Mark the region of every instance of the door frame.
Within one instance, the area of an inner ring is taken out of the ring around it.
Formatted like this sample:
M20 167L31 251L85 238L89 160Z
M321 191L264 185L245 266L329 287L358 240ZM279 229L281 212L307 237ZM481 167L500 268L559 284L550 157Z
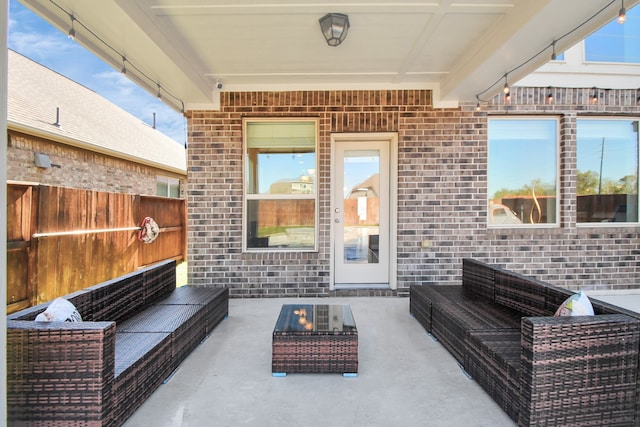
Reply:
M333 213L336 208L334 195L336 178L336 144L342 142L385 142L389 144L389 256L388 264L389 266L388 289L397 290L397 213L398 157L398 134L394 132L373 132L369 133L331 133L330 185L330 210L326 219L330 222L330 290L346 288L368 289L372 288L379 289L381 285L363 286L337 286L335 282L335 224L333 220Z

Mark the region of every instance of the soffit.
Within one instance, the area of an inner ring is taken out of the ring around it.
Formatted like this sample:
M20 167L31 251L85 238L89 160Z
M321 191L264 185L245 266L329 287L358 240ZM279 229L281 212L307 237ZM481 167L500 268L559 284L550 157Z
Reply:
M118 69L123 67L122 54L143 73L128 67L127 75L154 94L157 82L171 94L162 98L179 110L183 101L187 109L216 105L217 95L216 82L221 81L224 91L428 88L434 90L435 103L444 104L475 100L477 94L489 88L484 97L495 95L500 87L489 87L509 71L509 81L515 82L547 62L551 54L550 44L564 36L557 44L558 53L568 48L615 17L620 7L619 1L585 0L475 0L389 1L355 0L334 3L286 0L275 2L260 0L102 0L98 2L70 0L22 0L26 4L66 33L70 25L69 12L112 47L106 48L82 27L76 25L77 40ZM348 13L351 25L347 39L339 47L328 47L320 32L318 19L328 12ZM624 5L629 9L640 0L627 0Z

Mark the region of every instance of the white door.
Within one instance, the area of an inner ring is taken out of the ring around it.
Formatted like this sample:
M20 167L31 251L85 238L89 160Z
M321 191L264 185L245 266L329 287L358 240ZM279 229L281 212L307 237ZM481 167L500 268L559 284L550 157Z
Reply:
M376 139L375 134L351 138L338 135L333 137L334 169L332 185L333 247L333 282L336 287L390 287L390 261L391 257L390 232L390 148L391 142L386 134Z

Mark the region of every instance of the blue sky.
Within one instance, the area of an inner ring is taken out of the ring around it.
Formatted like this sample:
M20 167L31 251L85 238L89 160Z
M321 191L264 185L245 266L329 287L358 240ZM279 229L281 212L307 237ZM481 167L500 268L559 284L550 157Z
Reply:
M156 112L156 129L180 143L184 145L186 138L186 122L182 115L172 109L128 79L121 73L105 63L80 45L70 39L63 33L33 13L16 0L9 0L9 24L8 47L13 50L91 89L149 125L153 123L153 113Z

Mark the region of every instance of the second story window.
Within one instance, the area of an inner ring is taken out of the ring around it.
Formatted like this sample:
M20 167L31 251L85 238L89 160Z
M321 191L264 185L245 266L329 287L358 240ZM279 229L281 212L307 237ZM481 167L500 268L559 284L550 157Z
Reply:
M600 62L617 63L640 64L640 7L636 7L626 11L626 22L622 25L615 20L595 32L585 39L585 61L590 62Z

